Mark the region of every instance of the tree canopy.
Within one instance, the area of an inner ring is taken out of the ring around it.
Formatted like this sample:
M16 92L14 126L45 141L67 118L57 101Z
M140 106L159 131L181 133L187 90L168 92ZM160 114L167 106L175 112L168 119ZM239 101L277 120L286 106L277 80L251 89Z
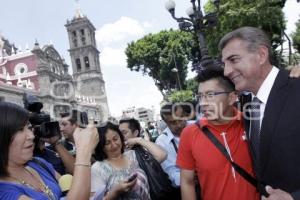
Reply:
M282 10L285 3L285 0L229 0L221 0L218 16L218 22L216 27L210 28L205 31L206 35L207 45L210 55L216 56L219 54L217 46L221 38L227 33L237 28L244 26L251 26L260 28L268 34L272 41L273 49L276 49L282 42L282 32L285 28L284 14ZM205 7L206 13L214 11L210 0Z
M185 89L194 91L197 90L197 83L194 81L186 81L188 62L197 63L199 55L199 46L194 33L171 30L162 31L154 34L149 34L138 40L129 43L125 51L127 58L127 67L131 70L141 72L145 75L152 77L156 85L163 95L165 97L179 89ZM283 38L285 26L284 14L282 10L286 0L221 0L218 15L218 21L217 26L204 30L208 50L210 55L215 57L219 57L218 43L225 34L239 27L246 26L254 26L262 29L268 34L271 39L274 53L279 59L283 51L275 51L283 42ZM205 13L214 12L215 7L210 0L205 6ZM274 64L283 62L278 59ZM294 45L298 43L294 41ZM298 38L299 34L296 34Z
M169 95L167 100L171 102L190 102L194 101L193 91L189 90L180 90L182 91L177 91L171 92L173 93Z
M152 77L156 85L161 92L165 96L172 91L179 88L179 84L181 85L181 89L185 89L186 85L185 81L187 74L187 65L192 56L193 48L197 48L197 44L194 40L193 34L185 32L170 30L165 30L155 34L149 34L134 42L129 43L125 51L127 58L127 67L131 70L141 72L145 75Z
M300 18L299 18L296 24L296 29L294 33L293 31L292 38L293 42L293 46L298 52L299 54L300 52Z

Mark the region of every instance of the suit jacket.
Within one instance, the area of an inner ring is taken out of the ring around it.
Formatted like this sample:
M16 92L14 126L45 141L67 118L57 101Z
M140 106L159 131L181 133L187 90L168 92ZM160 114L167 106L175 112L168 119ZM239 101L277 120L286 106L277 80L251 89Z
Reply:
M254 161L255 170L258 178L262 182L275 188L278 188L290 193L296 199L300 199L300 79L290 78L288 71L280 70L276 78L265 107L264 117L262 121L260 136L260 158L259 162ZM249 137L249 120L245 119L245 129ZM245 112L248 109L244 109Z

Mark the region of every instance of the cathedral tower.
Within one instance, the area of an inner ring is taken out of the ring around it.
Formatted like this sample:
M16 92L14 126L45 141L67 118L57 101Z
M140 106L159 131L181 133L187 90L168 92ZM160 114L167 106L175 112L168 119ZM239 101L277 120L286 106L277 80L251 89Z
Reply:
M69 39L70 47L69 51L71 59L74 79L77 92L77 95L81 96L85 98L89 98L94 99L96 103L99 107L100 115L101 120L106 120L109 114L106 94L105 89L105 83L102 75L99 58L99 52L96 45L95 32L96 29L87 17L82 15L79 8L76 13L72 20L68 20L65 26L67 30Z

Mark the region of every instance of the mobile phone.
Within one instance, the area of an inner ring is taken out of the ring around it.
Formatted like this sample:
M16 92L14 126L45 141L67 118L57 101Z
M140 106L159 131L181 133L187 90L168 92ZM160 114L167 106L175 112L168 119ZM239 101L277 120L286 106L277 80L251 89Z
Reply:
M127 180L127 182L130 182L136 179L137 177L137 173L135 173L131 175Z

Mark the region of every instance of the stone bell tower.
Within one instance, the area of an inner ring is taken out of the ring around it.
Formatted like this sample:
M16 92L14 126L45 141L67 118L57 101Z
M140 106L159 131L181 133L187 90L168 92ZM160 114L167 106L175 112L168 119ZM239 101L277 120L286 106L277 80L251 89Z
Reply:
M105 88L105 84L101 70L99 58L100 53L97 48L96 44L95 33L95 28L88 18L81 13L80 8L77 8L76 13L72 20L67 20L67 24L65 25L68 34L70 47L69 51L71 59L73 72L73 76L75 84L76 90L77 95L84 97L94 99L96 103L99 107L100 117L102 121L107 120L109 113Z

